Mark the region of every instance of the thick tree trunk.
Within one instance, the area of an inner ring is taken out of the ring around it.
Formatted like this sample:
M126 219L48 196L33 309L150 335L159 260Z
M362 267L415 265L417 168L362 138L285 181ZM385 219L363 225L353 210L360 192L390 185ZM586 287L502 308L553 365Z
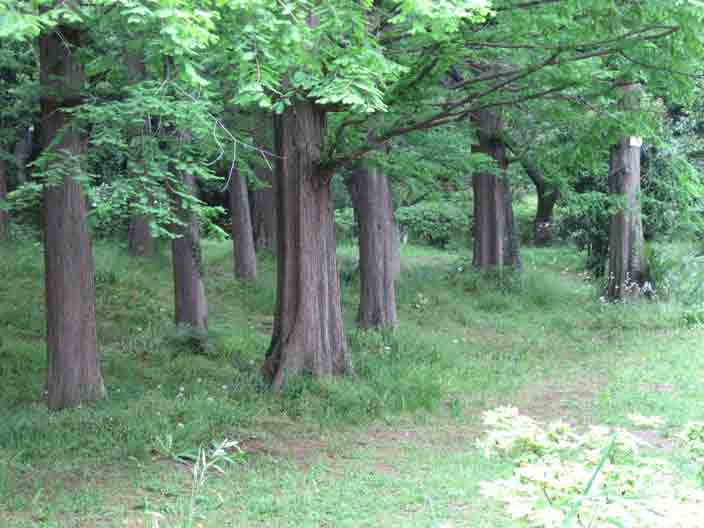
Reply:
M88 208L81 187L73 177L80 175L80 167L72 155L82 154L87 146L81 131L71 127L64 109L80 104L80 92L85 80L83 67L77 60L82 35L78 29L63 26L56 28L40 37L40 77L42 92L41 100L43 145L47 149L60 130L63 135L56 147L57 159L51 163L62 163L66 174L61 181L47 183L44 188L45 268L48 368L47 388L49 408L59 409L102 398L105 392L97 351L95 273L90 239L86 221Z
M612 216L609 235L609 267L607 296L611 301L625 298L634 287L641 284L645 266L643 229L639 199L640 185L640 138L623 138L618 144L612 147L609 171L609 193L622 201L618 209Z
M133 210L130 216L128 232L128 252L134 256L152 256L155 249L155 242L150 229L150 218L134 208L135 197L132 204ZM125 53L125 62L127 67L129 82L135 84L144 81L147 76L147 69L144 60L144 53L142 49L128 49ZM135 163L135 168L131 177L138 181L142 173L146 173L146 165L140 157ZM140 137L144 133L143 127L136 126L129 129L131 138ZM142 190L139 185L137 190Z
M255 174L257 179L268 184L269 187L257 189L251 192L252 218L252 225L255 244L256 249L267 249L275 253L277 245L276 231L277 221L276 201L275 192L275 179L271 170L264 167L255 167Z
M555 206L560 195L559 190L554 186L546 182L539 170L536 166L528 162L522 162L525 171L535 186L538 200L536 214L534 221L534 230L533 239L535 246L548 246L552 244L553 238L553 219Z
M172 194L173 206L176 217L180 219L182 225L174 224L173 229L174 234L178 236L172 240L172 250L175 309L175 321L177 325L187 328L192 333L194 344L203 345L207 336L208 314L208 309L202 275L202 267L199 225L196 215L184 205L182 200L177 194ZM183 186L192 193L196 192L195 178L192 174L184 173L179 173Z
M6 162L2 159L0 159L0 241L3 241L7 239L9 235L9 214L6 210L2 208L2 204L6 201L8 188L7 181L7 167Z
M642 280L646 265L644 251L643 229L639 199L640 187L640 173L641 139L636 137L625 137L612 147L609 166L609 194L620 201L617 211L611 216L609 236L609 257L607 298L611 300L619 300L638 290ZM638 105L639 87L634 84L622 85L623 98L620 104L625 108L633 108Z
M359 224L360 302L357 319L359 326L366 329L394 327L397 323L397 319L394 282L399 264L397 233L393 215L392 195L388 179L380 169L371 167L360 167L346 181L354 206Z
M277 256L277 303L272 341L262 371L271 382L273 390L278 390L289 377L307 373L315 376L340 375L351 372L352 368L346 345L343 326L339 278L337 270L333 209L329 176L320 172L319 168L325 128L325 113L310 102L298 101L277 117L275 127L277 159L278 251Z
M505 177L505 171L508 166L506 148L500 136L503 125L500 116L489 111L483 111L472 117L478 128L479 144L472 147L474 152L480 152L486 154L495 160L499 174L488 171L483 171L473 174L472 181L474 204L474 235L473 266L482 269L502 268L504 266L518 268L520 264L519 246L512 206L512 197L509 184Z
M257 266L248 195L246 181L235 169L230 176L230 192L233 248L234 252L234 272L236 278L251 281L256 279L257 271Z

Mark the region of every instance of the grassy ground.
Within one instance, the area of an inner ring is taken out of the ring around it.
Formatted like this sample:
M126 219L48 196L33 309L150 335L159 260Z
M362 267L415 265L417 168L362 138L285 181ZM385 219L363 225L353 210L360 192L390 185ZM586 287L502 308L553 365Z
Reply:
M701 400L704 356L697 354L704 331L686 320L677 304L666 302L612 306L599 303L597 291L579 272L580 256L570 249L524 250L524 279L490 280L467 271L467 256L415 247L404 247L404 267L397 290L401 325L392 336L356 332L353 322L357 299L354 247L339 249L348 335L358 378L332 381L297 380L274 398L261 382L257 370L268 343L274 300L273 259L262 255L258 283L246 286L232 279L230 249L227 243L207 243L205 248L212 333L206 355L193 355L171 323L172 303L168 257L136 261L107 243L96 246L100 346L109 399L94 406L50 415L42 403L45 362L41 251L38 245L25 243L0 250L0 527L187 526L360 526L509 527L500 510L477 495L479 482L505 474L505 465L484 459L474 447L482 410L501 404L516 404L524 413L543 418L563 417L577 423L623 424L629 412L662 415L672 431L688 420L704 418ZM226 437L238 441L244 453L223 475L213 470L205 483L194 487L192 458L199 448ZM678 457L667 438L658 438L671 457Z

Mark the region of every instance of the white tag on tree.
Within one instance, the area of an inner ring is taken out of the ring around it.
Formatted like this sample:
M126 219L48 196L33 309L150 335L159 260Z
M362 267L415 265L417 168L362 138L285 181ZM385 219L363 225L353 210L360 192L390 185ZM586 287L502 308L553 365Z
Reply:
M629 146L634 147L642 147L642 137L632 136L629 139Z

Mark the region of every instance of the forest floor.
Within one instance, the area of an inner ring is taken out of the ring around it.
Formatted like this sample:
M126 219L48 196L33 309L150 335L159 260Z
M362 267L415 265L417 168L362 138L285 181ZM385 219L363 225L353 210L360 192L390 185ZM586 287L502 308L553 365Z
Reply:
M344 527L348 526L493 527L511 526L500 508L478 494L480 482L508 475L509 465L485 458L473 443L482 431L481 412L508 404L539 420L564 419L579 426L589 424L626 425L628 413L663 416L667 425L657 433L641 433L674 462L680 459L670 436L690 420L704 420L704 354L700 354L704 328L687 322L681 307L670 301L607 305L599 301L597 287L580 272L582 257L570 248L525 249L523 278L492 280L467 271L467 255L409 246L403 249L403 271L398 283L399 329L388 335L356 332L353 322L357 298L354 248L339 249L347 329L358 378L338 380L299 380L272 397L260 381L257 369L267 346L274 300L273 260L263 255L257 284L245 285L233 280L229 244L206 242L205 257L212 335L205 354L195 356L171 324L170 269L166 250L153 259L133 260L108 243L96 246L99 330L103 367L110 398L96 405L51 415L42 402L45 361L41 247L30 242L0 248L0 478L0 527ZM242 453L221 473L211 468L204 483L194 485L193 460L199 449L226 438L238 442Z

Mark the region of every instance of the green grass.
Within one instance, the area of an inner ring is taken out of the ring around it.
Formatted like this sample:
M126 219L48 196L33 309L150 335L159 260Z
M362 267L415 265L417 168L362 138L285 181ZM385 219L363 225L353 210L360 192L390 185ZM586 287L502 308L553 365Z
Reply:
M247 285L234 280L228 243L207 242L204 247L212 335L204 354L193 354L172 324L171 274L166 250L154 259L134 260L113 244L95 245L100 349L109 399L94 405L52 415L42 401L45 367L41 247L30 242L0 248L0 462L0 527L148 526L183 526L192 496L190 465L174 460L174 453L192 452L218 438L238 439L247 454L223 476L216 473L196 493L196 526L509 526L495 506L478 496L478 482L506 473L506 466L485 460L473 447L483 409L511 402L534 416L623 425L629 412L663 415L672 432L688 420L704 418L704 406L700 405L704 355L697 353L704 330L687 322L676 301L604 305L593 285L582 276L582 257L570 248L524 249L522 275L487 276L468 271L469 255L405 245L397 294L401 324L393 334L356 331L353 323L358 297L354 247L339 248L345 318L357 377L337 380L295 379L279 396L271 396L257 372L268 344L274 305L274 259L261 255L257 284Z

